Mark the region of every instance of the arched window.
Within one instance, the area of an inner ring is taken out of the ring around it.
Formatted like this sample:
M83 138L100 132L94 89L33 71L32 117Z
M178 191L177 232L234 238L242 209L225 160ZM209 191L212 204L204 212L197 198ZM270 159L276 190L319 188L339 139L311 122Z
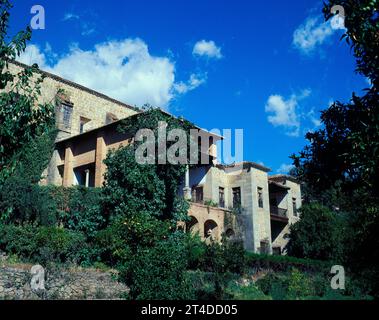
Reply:
M225 234L228 239L230 239L234 238L235 234L234 230L230 229L228 229Z
M190 217L190 221L186 223L186 231L189 232L195 233L199 231L199 225L198 221L195 217L191 216Z
M218 234L218 226L216 222L212 220L207 220L204 225L204 238L213 240L217 241L219 239Z

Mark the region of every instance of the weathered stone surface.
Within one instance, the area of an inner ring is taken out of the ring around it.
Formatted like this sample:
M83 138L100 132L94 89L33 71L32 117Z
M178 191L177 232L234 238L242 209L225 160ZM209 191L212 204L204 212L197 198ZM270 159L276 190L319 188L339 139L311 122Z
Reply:
M130 291L127 286L114 280L114 272L103 272L93 269L80 269L58 270L46 270L45 290L38 292L33 292L30 285L32 277L30 270L30 266L20 266L14 267L6 265L0 265L0 300L9 299L19 300L20 299L34 300L47 299L119 299Z

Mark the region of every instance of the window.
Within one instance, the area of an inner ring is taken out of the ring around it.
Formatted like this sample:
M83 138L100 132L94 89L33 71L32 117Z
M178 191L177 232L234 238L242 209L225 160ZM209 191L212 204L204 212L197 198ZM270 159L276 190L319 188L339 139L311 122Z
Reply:
M225 206L225 197L224 188L220 187L219 188L219 207L224 208Z
M193 197L192 197L195 202L198 203L202 203L203 201L203 187L201 186L196 186L198 187L193 187Z
M71 119L73 107L70 105L66 104L62 104L61 107L61 111L63 115L62 120L63 120L63 124L64 128L69 129L71 126Z
M298 215L297 212L297 207L296 198L292 198L293 213L295 217L296 216Z
M74 183L72 184L76 185L88 187L94 187L95 173L95 169L94 165L86 165L88 166L83 166L75 168L74 171Z
M80 123L79 127L80 133L81 134L85 132L85 125L91 120L89 119L84 117L80 117Z
M84 126L85 124L81 119L80 124L80 134L84 132Z
M240 187L237 187L232 189L233 197L233 207L235 208L239 208L241 205L241 191Z
M259 208L263 208L264 207L263 204L263 189L260 187L257 188L258 196L258 204Z

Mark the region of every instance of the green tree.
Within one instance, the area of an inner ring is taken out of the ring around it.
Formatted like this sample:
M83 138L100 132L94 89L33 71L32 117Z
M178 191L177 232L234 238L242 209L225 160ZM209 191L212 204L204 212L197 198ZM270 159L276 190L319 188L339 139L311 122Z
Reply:
M185 272L187 265L185 246L185 239L177 229L177 222L187 218L188 203L178 195L178 189L185 172L185 165L138 164L135 159L135 151L142 142L137 142L109 153L106 160L107 170L103 192L102 208L110 221L110 225L98 238L103 258L114 264L120 269L122 278L131 288L131 299L170 299L189 298L190 294ZM132 137L141 128L150 129L154 132L157 144L158 124L162 120L168 124L167 129L180 128L185 130L190 128L190 124L170 116L157 109L150 109L141 116L131 117L125 120L119 129L128 132Z
M49 189L40 187L38 184L43 176L43 171L47 168L53 152L56 135L56 130L50 131L34 138L20 150L14 172L0 185L0 222L7 223L22 223L31 221L46 225L56 223L56 204Z
M331 9L334 5L340 5L344 8L346 33L342 36L351 48L356 60L356 72L370 80L371 86L361 98L354 93L348 104L337 101L321 113L322 129L306 134L309 144L299 154L292 156L295 167L294 174L303 182L306 202L319 202L325 205L337 215L337 212L344 212L349 222L349 233L345 241L345 263L354 269L358 275L368 274L373 284L372 290L378 293L379 289L378 282L379 270L376 262L379 258L379 241L374 230L379 224L379 95L378 91L379 79L379 25L378 0L330 0L323 8L326 20L332 18ZM312 246L310 242L306 244L305 240L301 243L296 243L304 248L297 248L297 252L307 252L307 246ZM300 229L294 226L291 239L301 238ZM325 215L324 211L318 209L320 216L312 215L316 223ZM328 241L326 232L323 242ZM314 241L310 237L306 241Z
M316 203L304 205L300 210L301 214L301 220L297 223L290 226L290 240L286 248L288 251L288 255L298 257L309 258L323 260L330 260L338 262L343 261L344 255L344 237L346 230L346 224L342 215L338 215L326 207Z
M10 10L12 6L8 0L0 0L0 185L13 172L18 160L21 149L33 139L33 138L49 131L54 123L54 109L51 103L43 104L39 103L39 97L41 93L41 84L43 80L43 76L38 76L38 66L34 65L21 70L18 74L13 74L9 69L9 61L16 59L25 49L27 43L31 38L31 30L28 26L24 31L19 32L9 40L9 26Z

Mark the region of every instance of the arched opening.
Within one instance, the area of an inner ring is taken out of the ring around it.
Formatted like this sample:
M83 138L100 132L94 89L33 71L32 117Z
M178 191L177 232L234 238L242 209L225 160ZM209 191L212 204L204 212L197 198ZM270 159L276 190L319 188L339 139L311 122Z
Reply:
M216 222L212 220L207 220L204 224L204 238L207 239L217 241L219 240L218 233L218 226Z
M235 235L235 233L233 229L228 229L225 233L227 239L233 239Z
M186 223L186 231L189 232L194 233L194 234L199 232L199 225L198 221L195 217L191 216L190 217L190 221Z

